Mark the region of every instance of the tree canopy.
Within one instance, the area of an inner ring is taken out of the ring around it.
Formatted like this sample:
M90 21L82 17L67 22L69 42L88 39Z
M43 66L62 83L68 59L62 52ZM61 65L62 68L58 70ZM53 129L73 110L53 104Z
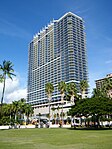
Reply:
M54 91L54 87L52 83L48 82L49 83L45 84L45 91L48 97L49 98L50 98L53 91Z
M75 115L76 116L82 116L97 115L101 115L112 114L112 99L101 97L93 97L95 98L90 98L82 99L78 101L75 102L77 103L73 106L72 107L69 111L69 114L73 116Z
M2 115L0 117L0 125L5 124L16 123L14 122L20 123L22 116L24 119L24 116L26 116L28 120L29 115L33 114L33 107L32 109L31 105L27 104L25 99L23 98L18 101L15 101L11 103L13 104L8 104L4 103L2 107L3 108L2 113ZM1 112L1 108L0 106L0 110Z

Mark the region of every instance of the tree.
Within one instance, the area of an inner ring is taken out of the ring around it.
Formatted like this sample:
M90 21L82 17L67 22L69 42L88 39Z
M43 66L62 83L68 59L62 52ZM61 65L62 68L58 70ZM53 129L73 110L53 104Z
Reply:
M33 114L33 109L31 105L27 104L25 104L25 114L29 119L30 114Z
M82 99L85 98L85 93L89 86L87 80L81 80L80 83L80 88L82 96Z
M48 100L50 100L52 92L54 91L54 88L52 83L48 82L49 83L45 84L45 91L48 97Z
M54 87L52 83L48 82L49 83L45 84L45 91L48 97L49 105L49 129L50 127L50 105L51 95L54 90Z
M112 113L112 100L108 98L102 97L93 97L95 98L91 97L93 98L80 99L82 100L77 101L75 106L71 107L71 109L69 111L69 115L76 116L85 116L87 119L89 116L94 117L96 116L96 120L99 126L99 124L100 118L104 115L109 115L107 114L111 115Z
M102 89L100 89L94 88L92 94L93 94L92 97L106 97L106 94L104 90Z
M70 97L71 104L74 104L74 97L78 98L76 97L78 97L77 94L76 84L73 82L71 82L67 84L67 90L68 94Z
M12 62L8 61L5 61L4 59L3 64L2 66L0 63L0 71L1 69L3 73L2 77L3 83L3 88L1 101L1 105L2 107L4 95L5 89L5 83L7 75L12 81L12 76L16 76L15 75L14 73L13 75L14 69L12 68L13 66Z
M15 115L15 121L17 121L17 119L19 108L19 101L13 101L12 106L13 104L13 111Z
M26 115L28 123L29 123L29 117L32 113L33 115L33 109L31 105L26 103L24 105L24 114Z
M63 81L62 81L58 83L58 90L60 91L61 97L61 101L63 101L65 95L66 87L66 83Z
M32 114L33 114L33 107L32 109L31 105L27 104L25 99L23 98L22 98L18 101L14 101L13 104L13 111L15 115L15 121L19 120L19 122L22 118L22 115L24 115L23 119L24 117L24 120L26 115L28 121L29 119L29 115ZM20 119L17 119L18 118Z
M64 99L66 88L66 83L63 81L62 81L58 83L58 90L59 90L61 95L62 109L62 114L63 112L63 107ZM62 115L62 126L63 124L63 113Z
M20 115L20 119L21 119L23 114L25 114L25 112L27 105L26 107L27 103L26 105L26 100L23 98L21 98L18 102L18 111Z
M101 87L99 88L97 88L93 89L93 96L91 97L107 97L105 98L110 97L111 97L110 93L111 95L112 85L112 78L105 78L103 82L102 83Z
M27 104L25 99L23 98L18 101L14 101L12 104L8 104L4 103L2 107L3 111L2 112L2 116L0 118L0 125L7 123L7 124L11 123L10 124L14 123L13 124L16 122L19 122L20 124L20 120L22 119L20 119L22 114L24 114L24 117L26 114L28 121L29 119L30 114L33 114L33 107L32 109L31 105ZM0 108L1 110L1 106Z
M58 105L57 109L58 113L57 114L58 124L59 122L60 116L59 112L60 114L60 107Z
M52 119L54 114L55 108L54 107L51 108L52 112Z
M4 103L2 106L2 110L3 108L2 112L2 116L0 118L0 125L6 125L7 124L8 125L13 123L14 122L14 118L13 113L12 104L8 104ZM1 108L1 107L0 106L0 108Z
M0 73L0 83L4 82L3 81L3 77Z
M105 78L103 84L102 89L103 93L104 91L106 95L108 98L110 95L110 90L112 90L112 78Z

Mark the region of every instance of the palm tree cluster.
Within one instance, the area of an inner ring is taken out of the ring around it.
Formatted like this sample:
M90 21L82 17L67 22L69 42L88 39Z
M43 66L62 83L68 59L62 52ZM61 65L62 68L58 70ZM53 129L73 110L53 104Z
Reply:
M58 89L60 93L62 106L62 110L61 114L62 122L63 124L63 113L64 115L63 110L63 105L65 97L67 99L68 97L68 101L69 99L72 105L74 104L74 100L80 97L78 96L77 91L76 84L73 82L67 83L67 84L63 81L62 81L58 83ZM50 125L50 103L53 91L54 91L54 88L52 83L48 82L45 86L45 90L48 97L49 103L49 127ZM80 84L81 89L83 92L84 94L86 90L87 90L88 86L88 85L87 81L83 80L85 81L81 81Z
M25 99L23 98L18 101L13 101L12 104L6 104L4 103L2 107L2 115L0 119L0 125L11 124L17 123L21 123L26 120L29 121L29 116L33 114L33 107L32 109L31 105L27 104Z
M64 119L64 118L66 114L67 113L64 113L62 109L63 107L64 106L60 107L58 105L57 109L55 106L55 108L53 107L51 108L52 112L52 123L55 124L59 124L59 121L63 119Z
M65 98L64 99L65 95L67 99L71 101L71 103L74 103L74 99L80 98L79 97L77 93L77 91L76 84L74 82L66 83L63 81L62 81L58 83L58 89L60 93L61 99L62 104ZM80 80L80 83L81 97L84 98L86 97L84 96L89 86L87 81L86 80L82 80L81 82ZM50 100L53 92L54 90L53 84L49 82L49 84L48 82L45 86L45 90L48 97L48 100Z

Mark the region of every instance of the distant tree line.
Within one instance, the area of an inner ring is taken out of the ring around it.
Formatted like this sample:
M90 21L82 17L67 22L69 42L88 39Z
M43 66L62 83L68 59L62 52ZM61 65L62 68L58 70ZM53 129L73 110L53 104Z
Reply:
M2 65L1 63L0 66L0 83L4 84L3 85L2 95L1 99L0 108L0 125L4 125L9 124L19 123L21 122L21 118L26 116L27 118L28 119L29 119L29 115L33 113L33 107L32 109L31 105L27 104L25 99L23 98L18 101L13 101L12 104L8 104L4 103L5 85L6 87L6 79L9 78L12 80L13 80L12 76L17 76L13 73L14 71L13 66L14 66L12 62L10 61L8 61L4 60Z
M25 99L23 98L18 101L13 101L11 104L7 104L5 102L2 106L2 115L0 117L0 125L14 125L15 123L22 124L24 122L30 123L29 122L29 115L30 117L33 113L33 109L31 105L27 104ZM0 110L1 112L1 108L0 106Z

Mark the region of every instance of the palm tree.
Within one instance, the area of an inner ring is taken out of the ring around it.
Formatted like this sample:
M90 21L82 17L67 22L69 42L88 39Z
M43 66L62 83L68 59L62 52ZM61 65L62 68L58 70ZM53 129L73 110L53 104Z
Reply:
M106 96L109 97L110 95L110 90L112 90L112 78L105 78L104 83L103 81L102 91L105 92Z
M59 122L60 116L59 112L60 114L60 107L59 106L56 108L58 113L56 114L57 116L58 124Z
M106 97L106 94L104 90L102 89L100 89L94 88L92 94L93 94L92 97Z
M6 106L4 110L2 111L5 112L9 115L10 120L10 124L11 124L11 120L13 115L13 109L12 104L6 104ZM4 103L4 105L5 105L5 104Z
M49 83L45 84L45 91L48 97L48 100L50 100L52 92L54 91L54 88L52 83L48 82Z
M33 115L33 110L32 106L26 103L24 105L24 112L27 118L29 124L29 117L32 113Z
M26 100L23 98L22 98L17 102L19 103L18 110L18 111L20 115L20 119L23 117L21 117L24 113L25 115L26 104Z
M0 73L0 83L4 82L3 81L3 77Z
M82 99L85 98L85 93L89 86L87 80L81 80L80 83L80 88L82 96Z
M12 105L13 103L13 111L15 115L15 121L17 121L17 117L19 109L19 101L13 101Z
M13 74L14 71L12 67L13 67L13 66L12 62L8 61L5 61L4 59L3 64L2 66L0 63L0 71L1 69L3 73L2 78L3 76L2 80L3 78L3 88L1 102L1 107L2 107L4 95L5 89L5 83L7 75L12 81L12 76L15 76L15 74Z
M77 94L76 84L73 82L71 82L67 84L67 91L70 97L71 104L74 104L74 97L75 97L79 96Z
M51 108L52 112L52 119L54 114L55 108L54 107Z
M66 87L66 83L63 81L62 81L58 83L58 90L60 91L61 97L61 98L62 103L65 95Z
M62 109L62 126L63 124L63 107L64 99L66 88L66 83L63 81L62 81L58 83L58 90L59 90L61 95Z
M54 87L52 83L48 82L49 83L45 84L45 91L48 97L49 105L49 129L50 127L50 103L52 92L54 91Z

